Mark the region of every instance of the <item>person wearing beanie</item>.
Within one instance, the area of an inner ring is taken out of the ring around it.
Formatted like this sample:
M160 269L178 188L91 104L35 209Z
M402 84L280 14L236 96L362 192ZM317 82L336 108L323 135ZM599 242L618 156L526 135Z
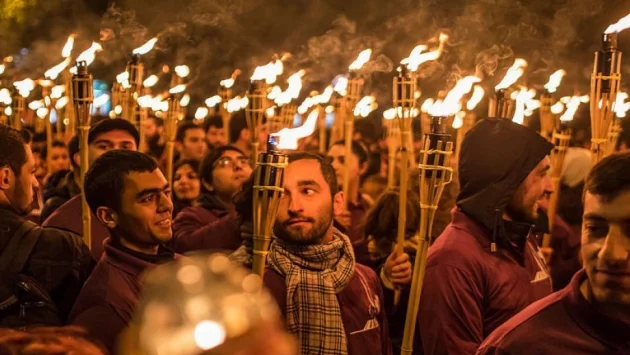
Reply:
M94 125L90 129L88 135L88 156L90 164L107 151L114 150L129 150L136 151L139 143L139 134L133 124L126 120L122 119L105 119ZM54 227L73 232L81 236L83 235L82 228L82 208L81 195L79 194L71 198L57 209L43 222L42 226L49 227ZM109 231L92 213L91 224L91 235L92 239L90 248L95 258L99 259L103 252L103 243L110 235ZM80 169L78 162L74 161L78 169Z
M463 140L458 164L460 189L453 212L452 221L429 249L426 266L426 271L418 315L418 323L414 353L423 354L473 354L485 338L495 329L530 304L550 294L553 289L544 260L539 251L531 228L538 217L538 201L553 189L548 172L550 165L549 155L553 146L534 131L505 119L483 119L471 129Z

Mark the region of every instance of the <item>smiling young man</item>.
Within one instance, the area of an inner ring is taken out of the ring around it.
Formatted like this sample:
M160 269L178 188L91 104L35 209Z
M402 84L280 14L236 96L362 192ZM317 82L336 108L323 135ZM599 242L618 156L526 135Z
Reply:
M280 306L289 332L296 336L300 344L300 354L349 354L353 355L376 354L391 354L391 347L379 279L371 269L355 262L352 245L349 238L333 227L334 213L343 210L344 194L338 191L335 173L331 165L318 155L303 152L291 154L284 178L284 193L279 206L274 232L276 238L270 248L264 282Z
M111 237L104 242L104 253L82 290L73 308L69 319L73 325L82 326L94 337L100 340L110 351L114 350L117 337L130 321L139 299L141 284L140 274L153 266L174 260L175 256L173 252L162 245L172 238L171 223L172 205L169 185L154 159L143 153L121 150L115 150L104 154L93 163L88 172L84 184L85 196L91 210L97 217L111 232Z
M507 120L499 119L485 119L478 122L463 140L458 165L460 189L452 221L429 249L424 283L418 316L418 332L415 347L416 353L433 354L472 354L486 337L500 325L532 303L550 294L552 289L545 262L539 252L531 229L538 216L538 201L553 188L547 173L550 167L549 154L553 146L534 131Z
M103 154L111 150L129 150L136 151L139 143L139 134L133 125L128 121L121 119L105 119L90 128L88 136L88 153L90 164ZM42 226L54 227L70 231L81 236L83 234L82 229L82 218L81 195L76 195L56 209L43 223ZM103 241L108 238L110 233L104 225L98 221L96 216L92 213L91 224L91 230L92 244L90 248L95 258L99 259L103 252Z
M585 182L582 233L582 256L584 269L575 275L569 285L564 289L530 306L499 328L481 345L478 354L602 354L630 354L630 152L606 157L594 167Z

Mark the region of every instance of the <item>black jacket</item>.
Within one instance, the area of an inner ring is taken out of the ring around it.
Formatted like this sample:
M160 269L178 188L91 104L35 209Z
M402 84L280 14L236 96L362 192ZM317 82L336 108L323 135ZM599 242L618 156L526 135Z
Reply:
M72 233L52 228L44 228L42 233L33 250L22 272L38 281L46 290L58 308L63 321L65 321L84 283L89 276L96 263L89 250L80 237ZM23 222L24 218L8 205L0 205L0 251L6 247L10 238Z
M40 216L40 224L48 218L54 211L73 197L81 193L81 188L76 183L74 179L74 172L70 171L66 171L63 177L59 179L50 179L49 183L44 188L43 193L44 205L42 208Z
M490 231L494 231L499 220L501 233L496 233L502 237L506 237L516 244L524 243L524 238L528 233L530 225L504 221L500 218L518 187L545 156L549 155L554 146L531 129L522 126L505 119L483 119L476 124L466 135L462 143L459 161L459 175L460 191L456 202L461 211L480 223Z

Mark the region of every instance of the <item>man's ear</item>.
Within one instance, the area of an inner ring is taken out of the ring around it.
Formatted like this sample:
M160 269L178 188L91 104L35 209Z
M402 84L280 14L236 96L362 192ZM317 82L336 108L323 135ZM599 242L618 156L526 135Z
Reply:
M117 227L118 223L118 217L117 213L108 207L98 207L96 213L98 220L102 223L109 229L113 229Z
M77 167L80 167L80 155L79 153L75 153L72 158Z
M334 195L333 200L333 211L335 216L342 214L344 210L345 199L343 191L339 191Z
M11 184L12 181L15 177L13 172L9 166L5 166L1 168L0 169L0 190L7 190L10 188Z
M359 167L359 176L363 176L367 171L369 166L367 161L362 163L361 163Z

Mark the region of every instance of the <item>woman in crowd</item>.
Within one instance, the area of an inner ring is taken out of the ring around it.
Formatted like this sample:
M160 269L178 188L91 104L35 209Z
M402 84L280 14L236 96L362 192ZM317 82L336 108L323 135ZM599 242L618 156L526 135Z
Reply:
M174 207L173 212L173 218L184 208L193 206L200 195L200 180L198 176L199 166L200 164L198 160L194 159L179 160L174 166L173 187L173 193L172 198Z

